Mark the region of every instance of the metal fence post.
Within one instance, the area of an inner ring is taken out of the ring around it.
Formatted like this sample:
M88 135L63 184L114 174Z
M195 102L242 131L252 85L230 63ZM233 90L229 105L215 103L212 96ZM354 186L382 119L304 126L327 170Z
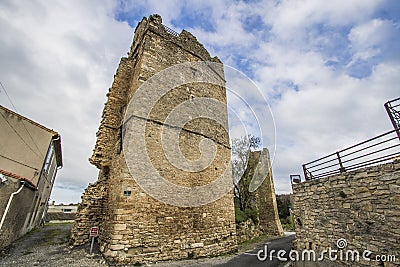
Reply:
M340 172L341 173L346 171L344 167L343 166L340 156L339 152L336 152L337 157L339 162L340 168L339 170Z
M306 168L305 163L303 166L302 164L305 179L306 181L311 179L308 177Z

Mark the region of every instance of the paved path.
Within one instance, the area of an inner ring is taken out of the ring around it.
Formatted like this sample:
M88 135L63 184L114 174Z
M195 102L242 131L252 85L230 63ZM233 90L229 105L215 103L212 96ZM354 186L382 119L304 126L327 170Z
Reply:
M261 266L265 267L266 266L272 267L281 266L286 266L289 262L280 262L276 257L276 252L274 253L274 257L272 261L270 261L269 257L264 261L260 261L257 256L258 251L265 249L265 245L267 245L268 251L275 250L275 251L284 250L286 251L286 258L288 253L291 249L291 243L295 238L294 233L288 233L289 235L285 237L274 240L261 245L254 249L241 254L233 258L227 262L223 264L215 265L217 267L253 267Z

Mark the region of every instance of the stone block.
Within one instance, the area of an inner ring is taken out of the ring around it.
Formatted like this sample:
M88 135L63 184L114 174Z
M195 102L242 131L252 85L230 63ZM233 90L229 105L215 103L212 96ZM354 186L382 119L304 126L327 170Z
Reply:
M126 224L114 224L113 227L115 231L119 231L126 230L127 226Z
M118 244L114 245L110 245L109 248L111 250L115 250L113 251L118 250L123 250L125 246L121 244Z
M389 186L389 190L391 193L400 194L400 187L399 185L391 184Z
M123 237L123 235L117 235L119 234L111 236L111 239L117 240L121 240Z

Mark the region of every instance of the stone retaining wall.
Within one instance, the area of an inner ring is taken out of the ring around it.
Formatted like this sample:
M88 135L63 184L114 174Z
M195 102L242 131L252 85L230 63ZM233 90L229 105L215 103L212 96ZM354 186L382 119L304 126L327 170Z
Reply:
M293 185L293 211L296 223L296 246L299 251L303 249L312 249L320 252L324 249L337 249L337 240L342 238L347 241L347 245L342 251L357 250L360 254L360 259L364 250L372 251L372 258L378 255L395 255L397 259L396 266L400 264L400 160L395 162L344 173L326 178L308 181ZM394 266L394 263L373 261L347 262L343 261L343 264L348 264L352 266ZM331 262L329 266L341 265L339 261Z
M102 229L103 218L107 217L108 212L104 209L107 198L107 191L108 181L104 179L103 180L99 180L95 183L88 186L83 195L76 214L76 218L71 232L71 240L72 244L76 246L84 244L91 240L89 235L91 227L97 226Z

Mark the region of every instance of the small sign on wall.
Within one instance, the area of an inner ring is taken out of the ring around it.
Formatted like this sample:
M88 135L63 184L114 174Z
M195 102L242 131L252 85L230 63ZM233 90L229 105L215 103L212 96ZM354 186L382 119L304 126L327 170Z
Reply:
M97 227L91 227L90 232L90 237L97 237L99 232L99 228Z
M90 250L90 255L92 254L94 242L95 237L97 237L99 233L99 227L95 226L97 227L91 227L90 232L90 237L92 237L91 245Z

